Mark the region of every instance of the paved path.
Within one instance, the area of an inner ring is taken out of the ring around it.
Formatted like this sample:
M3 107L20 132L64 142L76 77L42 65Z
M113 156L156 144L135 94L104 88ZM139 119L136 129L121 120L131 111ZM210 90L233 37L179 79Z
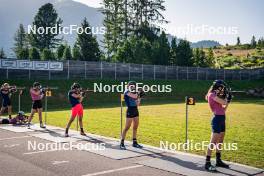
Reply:
M60 128L48 126L47 131L34 126L30 131L25 127L17 127L0 125L0 176L9 176L13 175L28 176L57 176L94 176L98 175L111 176L125 175L132 176L138 175L165 176L188 175L248 175L253 174L258 175L262 175L263 170L241 165L231 164L231 169L219 169L220 173L212 174L204 171L203 166L204 159L195 155L184 154L179 152L170 153L151 147L145 146L142 150L133 148L128 145L128 151L119 150L118 143L115 139L89 134L88 137L83 137L74 131L70 131L70 138L63 137L64 130ZM69 145L73 144L72 150L43 150L45 147ZM38 146L38 150L29 150L29 144ZM81 149L80 146L87 146ZM83 144L77 146L76 144Z

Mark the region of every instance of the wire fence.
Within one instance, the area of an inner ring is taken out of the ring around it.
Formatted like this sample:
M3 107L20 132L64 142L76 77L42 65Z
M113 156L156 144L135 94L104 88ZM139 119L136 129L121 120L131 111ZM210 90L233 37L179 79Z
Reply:
M252 69L236 69L234 70L230 69L217 69L194 67L167 66L155 65L134 64L124 63L97 62L83 61L73 61L69 60L67 61L63 61L63 71L43 70L28 70L14 69L0 68L0 79L46 79L50 80L69 79L100 79L129 80L133 79L138 80L212 80L216 79L231 80L249 80L264 79L264 68Z

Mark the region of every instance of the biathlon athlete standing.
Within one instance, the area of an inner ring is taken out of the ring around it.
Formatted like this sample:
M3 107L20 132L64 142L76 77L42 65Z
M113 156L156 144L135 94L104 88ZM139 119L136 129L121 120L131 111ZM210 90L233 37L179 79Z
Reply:
M82 118L83 118L83 108L82 104L83 96L83 92L81 92L81 87L78 83L74 83L71 87L71 89L68 93L68 97L72 107L71 112L71 116L66 128L65 133L65 137L69 137L68 132L70 127L76 116L78 116L78 118L80 126L80 134L84 136L86 136L85 132L84 134Z
M126 124L124 129L123 130L121 138L120 149L125 150L126 150L124 143L125 138L128 131L129 130L132 123L133 121L133 136L132 134L133 141L133 145L131 146L138 148L143 148L143 146L139 145L137 141L137 132L139 124L139 115L138 106L140 105L141 99L141 94L144 92L137 92L136 82L132 81L130 81L127 86L127 88L124 93L124 99L127 107L126 116Z
M212 147L213 143L216 147L216 166L219 167L229 168L229 165L225 163L221 160L221 145L223 144L225 133L225 127L226 129L225 122L226 117L225 115L228 105L231 102L232 98L231 92L227 91L226 83L221 80L216 80L210 88L206 96L206 99L214 116L213 117L211 122L212 128L212 132L210 144L211 144L211 148L209 145L207 152L205 168L206 170L215 172L216 168L211 164L211 159Z
M43 125L42 118L42 110L43 112L42 104L42 100L45 95L45 91L43 90L42 89L41 84L38 82L34 82L33 87L30 88L30 93L32 100L32 106L31 113L29 117L28 124L28 128L30 128L30 124L33 118L35 113L38 113L39 118L40 128L47 128Z
M7 83L4 83L1 87L0 93L2 98L2 106L0 112L0 116L4 113L7 108L8 111L8 115L10 120L12 117L12 110L11 99L10 101L12 93L16 91L16 87L15 86L11 86Z

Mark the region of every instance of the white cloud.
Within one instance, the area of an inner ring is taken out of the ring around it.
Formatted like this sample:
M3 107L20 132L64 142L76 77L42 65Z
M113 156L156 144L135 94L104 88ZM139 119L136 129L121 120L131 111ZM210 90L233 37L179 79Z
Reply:
M91 7L95 7L96 8L101 7L101 4L99 4L103 1L101 0L74 0L74 1L82 3L87 5Z

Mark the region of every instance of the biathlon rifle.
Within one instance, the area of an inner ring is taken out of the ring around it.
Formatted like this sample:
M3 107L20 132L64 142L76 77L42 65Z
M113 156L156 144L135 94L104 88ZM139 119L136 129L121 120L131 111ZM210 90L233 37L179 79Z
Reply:
M48 91L46 90L57 90L59 88L57 87L52 87L46 86L42 87L41 85L40 90Z
M13 86L9 86L7 90L11 93L12 93L12 94L17 92L18 90L20 95L22 94L24 89L26 88L24 87L18 87L14 85ZM1 88L1 90L6 90L3 88Z
M247 93L247 91L244 91L234 90L229 91L232 93Z
M94 92L94 91L87 88L88 89L85 89L81 88L80 91L80 95L81 93L82 97L85 97L86 93L90 92Z
M41 85L39 89L44 95L46 91L56 90L59 88L57 87L51 87L47 86L43 87Z
M86 93L89 92L93 92L95 91L88 89L84 89L82 88L78 90L73 90L71 91L77 94L81 94L82 97L85 97Z

